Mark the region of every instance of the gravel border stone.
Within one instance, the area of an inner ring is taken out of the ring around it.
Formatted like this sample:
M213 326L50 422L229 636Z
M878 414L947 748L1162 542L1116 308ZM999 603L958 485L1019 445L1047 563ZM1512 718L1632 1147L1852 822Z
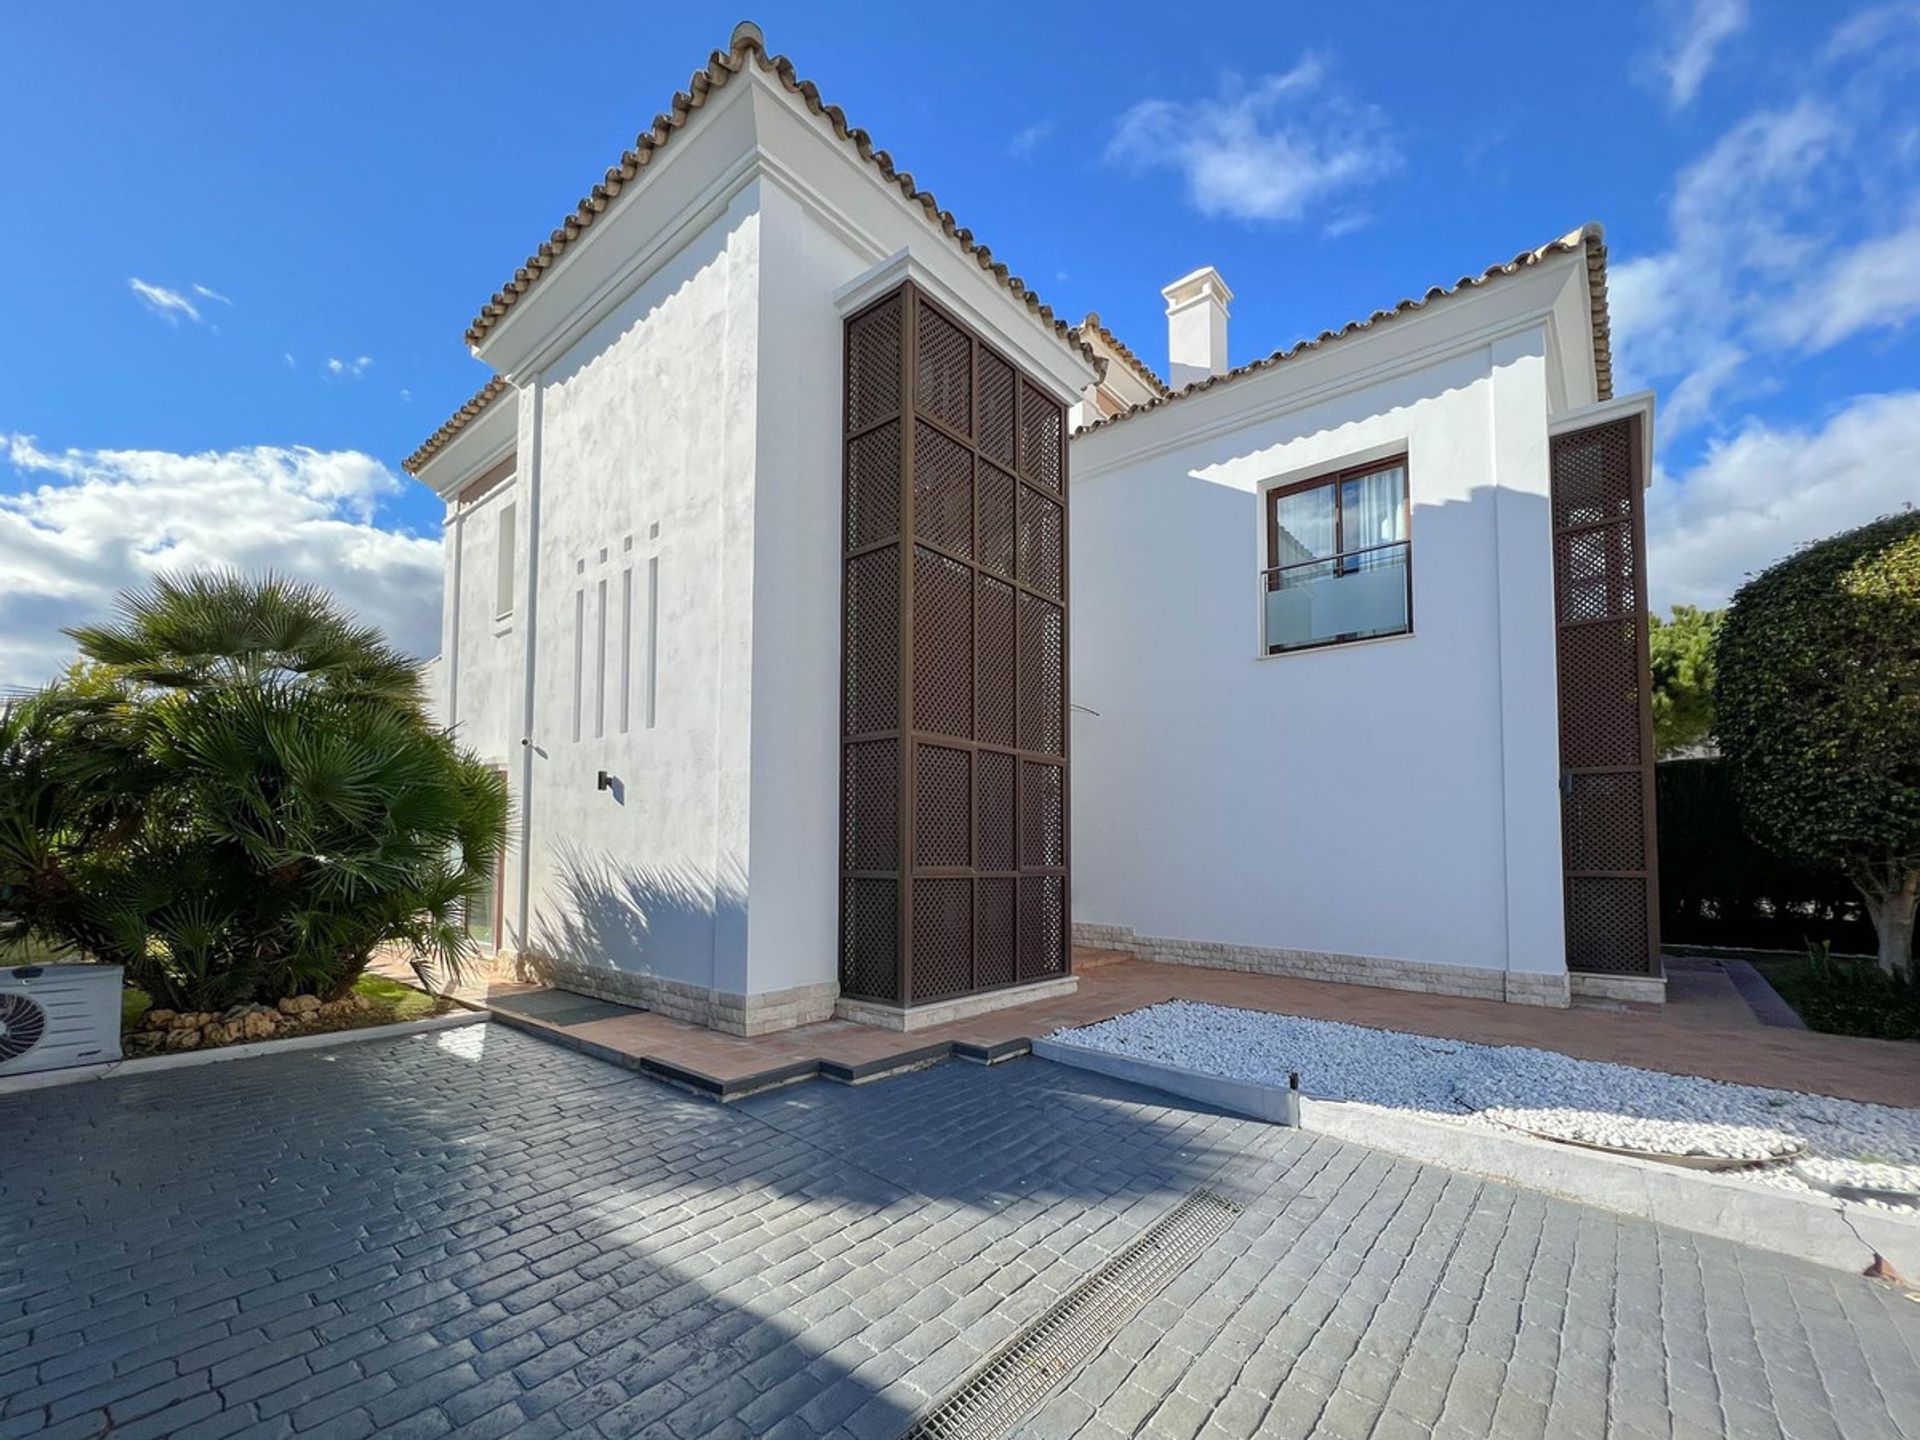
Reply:
M1920 1194L1920 1112L1587 1060L1523 1046L1494 1046L1223 1006L1171 1001L1050 1036L1053 1041L1261 1085L1283 1087L1294 1071L1308 1097L1353 1102L1482 1130L1492 1129L1650 1155L1753 1162L1755 1167L1737 1172L1740 1182L1829 1195L1841 1190Z

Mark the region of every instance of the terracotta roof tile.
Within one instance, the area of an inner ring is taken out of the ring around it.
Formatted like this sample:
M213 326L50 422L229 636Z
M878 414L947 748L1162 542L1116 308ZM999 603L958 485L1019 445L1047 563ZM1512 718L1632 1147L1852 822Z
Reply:
M1061 340L1095 363L1093 354L1033 292L966 229L905 171L897 169L887 151L875 149L867 131L850 127L841 108L823 103L815 83L798 78L788 58L768 55L758 27L746 23L736 26L727 51L713 51L705 68L698 72L621 158L479 312L465 334L468 342L475 345L560 257L570 243L596 219L705 102L708 96L753 62L802 99L811 113L828 121L835 134L924 211L927 220L942 231L1041 319L1052 323Z
M1165 396L1170 393L1169 388L1152 369L1102 323L1097 313L1090 311L1082 322L1069 332L1077 338L1090 331L1098 336L1132 372L1151 388L1157 396Z
M495 376L465 402L414 452L403 463L403 470L415 475L469 423L476 418L500 395L508 388L504 378Z
M1536 249L1526 251L1477 275L1465 276L1450 286L1432 288L1418 299L1404 299L1392 307L1249 363L1193 383L1176 392L1164 390L1161 396L1078 428L1077 433L1087 433L1253 373L1265 370L1445 298L1534 266L1556 255L1585 252L1589 290L1598 399L1612 398L1612 376L1604 235L1601 225L1592 223Z

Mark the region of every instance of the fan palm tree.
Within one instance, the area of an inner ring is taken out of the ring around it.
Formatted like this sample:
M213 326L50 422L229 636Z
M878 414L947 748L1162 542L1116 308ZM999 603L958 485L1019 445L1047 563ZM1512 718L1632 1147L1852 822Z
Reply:
M164 1003L188 1009L309 992L331 997L349 990L379 945L402 942L457 974L472 949L463 929L467 906L485 897L508 827L505 783L430 722L421 700L416 666L314 587L221 575L164 580L122 602L120 623L72 631L92 665L0 716L0 920L127 966L129 977Z

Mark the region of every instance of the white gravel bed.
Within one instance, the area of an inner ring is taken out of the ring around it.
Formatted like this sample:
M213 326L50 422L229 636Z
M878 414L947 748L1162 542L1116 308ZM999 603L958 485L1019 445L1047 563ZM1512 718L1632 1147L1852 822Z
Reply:
M1284 1087L1296 1071L1305 1095L1409 1111L1435 1118L1641 1152L1776 1163L1724 1174L1807 1193L1841 1187L1920 1194L1920 1111L1674 1075L1517 1046L1492 1046L1207 1004L1172 1001L1050 1037L1060 1043L1149 1060L1231 1079Z

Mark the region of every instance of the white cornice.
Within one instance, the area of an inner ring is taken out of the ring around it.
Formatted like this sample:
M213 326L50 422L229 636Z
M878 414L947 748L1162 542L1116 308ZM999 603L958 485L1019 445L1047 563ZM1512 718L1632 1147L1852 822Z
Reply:
M840 315L849 315L909 280L1002 352L1019 360L1022 371L1047 383L1056 400L1069 407L1080 399L1082 387L1092 379L1091 369L1073 362L1072 354L1055 344L1037 353L997 323L997 319L939 276L910 250L900 250L833 293L833 301Z
M1604 401L1562 412L1549 419L1549 435L1560 435L1625 418L1639 417L1643 421L1640 432L1643 487L1650 488L1653 476L1653 449L1655 393L1645 389Z
M485 410L450 439L414 476L443 499L452 504L460 490L482 473L516 451L517 418L516 396L510 391L497 397Z

